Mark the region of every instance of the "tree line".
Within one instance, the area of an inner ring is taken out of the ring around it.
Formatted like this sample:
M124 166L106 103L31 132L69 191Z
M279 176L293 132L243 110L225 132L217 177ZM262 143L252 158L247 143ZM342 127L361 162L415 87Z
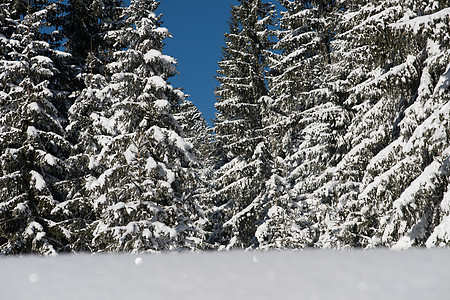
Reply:
M230 10L229 31L225 34L215 90L217 115L212 129L208 127L201 114L180 88L170 85L170 78L176 74L176 59L164 53L164 40L172 36L156 13L158 2L151 0L132 0L128 6L120 0L70 0L65 3L48 0L16 0L0 2L0 156L0 254L37 253L47 255L68 252L146 252L239 249L368 248L381 246L396 248L448 246L450 236L450 141L450 25L450 1L347 0L319 1L280 0L281 12L270 1L240 0Z

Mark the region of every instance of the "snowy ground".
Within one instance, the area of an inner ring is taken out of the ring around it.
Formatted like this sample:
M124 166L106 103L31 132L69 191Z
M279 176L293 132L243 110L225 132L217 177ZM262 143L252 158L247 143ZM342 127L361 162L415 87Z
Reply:
M343 252L321 251L289 252L240 252L197 254L174 254L134 256L126 255L99 255L95 256L81 255L61 256L53 258L23 257L0 258L0 300L85 300L89 299L102 300L125 300L206 299L210 300L223 299L315 299L346 299L450 299L450 250L415 250L403 252L397 252L385 250L376 250L364 252L356 251Z

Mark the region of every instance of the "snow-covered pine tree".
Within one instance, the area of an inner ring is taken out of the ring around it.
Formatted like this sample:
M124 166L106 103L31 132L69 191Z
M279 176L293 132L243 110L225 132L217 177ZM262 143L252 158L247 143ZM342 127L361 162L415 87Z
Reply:
M329 76L328 69L330 62L330 42L333 37L333 18L334 1L280 1L286 10L282 14L275 51L270 56L270 73L269 80L270 98L266 98L263 117L264 135L271 152L277 158L273 161L284 162L284 176L278 179L282 184L269 184L276 190L268 191L268 195L280 194L279 188L283 185L282 201L269 201L272 208L268 210L274 217L280 218L272 212L283 210L283 219L288 223L280 225L280 220L275 221L268 215L260 230L273 230L284 227L289 229L278 233L278 243L265 242L263 247L287 247L301 248L313 245L323 219L322 209L327 208L322 204L329 200L316 197L313 193L324 180L323 175L324 170L335 162L339 153L339 132L345 125L347 118L345 111L340 107L339 97L333 93L328 85Z
M184 98L184 94L166 81L175 74L175 59L162 53L165 38L171 36L165 27L161 27L160 17L155 14L158 3L152 0L134 0L124 10L122 27L108 32L104 38L115 40L122 48L111 53L112 60L106 65L106 76L99 75L93 76L93 84L85 89L71 110L72 128L79 127L82 133L78 137L78 145L85 155L90 173L86 180L84 192L92 202L96 220L89 227L88 234L92 236L91 244L87 245L92 251L129 251L134 252L194 249L201 247L202 233L194 224L197 217L198 206L188 192L197 176L192 168L197 162L191 151L192 146L181 137L181 130L172 114L173 110Z
M260 210L256 204L258 195L263 191L265 182L270 176L270 162L271 156L263 141L261 133L262 126L260 98L269 94L265 83L266 51L271 48L272 43L270 38L271 34L269 28L274 23L274 5L258 0L240 0L238 5L232 7L229 25L229 32L225 34L225 45L222 50L223 56L219 63L218 80L220 85L215 92L217 100L216 106L218 113L214 123L215 127L215 139L219 148L220 159L213 183L216 190L214 197L215 204L217 208L211 217L212 229L213 233L210 238L210 243L216 243L232 248L247 248L255 242L255 232L259 218Z
M332 225L322 236L319 245L331 247L393 245L403 236L400 246L423 245L435 227L439 235L444 227L436 227L441 220L445 220L446 208L440 207L448 184L446 165L448 142L448 88L444 82L448 66L448 6L436 1L418 3L414 1L403 1L401 6L398 1L358 1L354 6L339 10L341 17L333 47L332 58L334 71L339 79L333 83L336 90L346 95L345 106L352 119L345 135L348 150L337 166L327 170L327 177L332 179L317 193L332 193L338 201L330 207L337 213L330 217Z
M54 254L58 251L64 251L70 239L70 232L66 229L67 221L65 196L57 185L67 180L64 168L64 160L70 155L71 145L66 141L63 125L65 112L60 110L67 106L59 93L55 80L59 71L55 66L55 62L62 63L66 56L51 48L41 31L49 14L54 14L55 6L46 1L15 1L12 3L2 4L2 20L0 36L2 53L0 69L1 78L0 145L1 164L0 173L0 252L8 254L29 253Z
M449 83L450 69L450 1L433 1L429 3L418 3L414 1L406 1L405 7L407 18L403 17L389 26L397 40L402 40L401 47L402 51L397 54L407 62L413 59L417 65L418 79L411 87L413 97L397 109L398 115L394 122L392 133L393 141L371 160L363 180L364 188L358 201L366 203L373 197L379 203L381 215L376 214L379 226L370 246L383 245L404 249L413 246L448 246L450 242L450 230L448 226L449 204L449 192L450 122L450 87ZM392 201L383 203L386 186L397 186L387 198ZM373 183L379 185L375 194ZM402 71L399 81L406 77ZM407 179L401 178L405 173L409 175Z
M83 203L85 213L80 219L80 227L71 245L73 251L90 251L89 245L92 238L87 231L87 224L92 223L95 219L91 201L84 191L86 179L92 172L89 166L91 155L99 151L99 147L92 138L95 129L92 125L91 113L102 109L107 103L94 96L106 85L106 77L105 66L108 62L114 50L120 49L124 46L108 36L109 30L117 28L121 21L120 17L122 13L121 1L71 0L62 4L64 14L57 16L55 22L65 40L64 46L67 53L71 55L70 60L70 65L65 68L64 77L68 92L68 98L72 104L67 111L69 123L66 129L68 139L73 145L71 156L65 161L66 170L72 180L69 185L65 187L68 198L75 202Z
M198 160L198 164L193 166L197 174L196 179L190 182L191 186L186 189L200 206L199 214L199 227L203 228L207 221L208 212L212 206L211 193L212 189L210 184L216 162L217 155L215 155L216 150L212 133L212 128L208 126L207 122L197 107L189 99L184 99L179 105L174 107L174 111L173 115L181 129L182 135L187 142L193 144L192 152Z
M67 38L67 41L65 45L66 50L78 59L87 59L91 53L91 49L97 49L100 42L100 37L95 33L99 33L98 14L98 10L94 9L94 0L69 0L66 4L64 17L60 19L63 33Z
M276 156L273 160L272 165L272 174L268 180L266 180L264 190L259 197L259 201L264 205L255 235L255 246L258 250L281 249L297 249L305 247L305 224L299 221L299 213L302 211L298 209L297 204L291 196L290 187L286 179L287 175L288 166L280 156Z
M360 208L355 206L361 189L361 182L366 167L374 152L381 150L389 141L383 127L379 127L369 123L373 118L365 119L366 108L370 107L384 97L384 101L379 102L379 106L371 111L379 115L383 114L379 109L385 104L395 100L389 99L386 92L379 89L373 85L362 91L355 88L378 77L384 72L384 67L389 68L390 52L388 48L395 44L385 29L387 25L401 15L401 6L391 6L386 3L382 6L382 2L357 1L353 3L345 3L341 10L337 12L338 16L336 29L337 35L332 44L333 49L331 70L336 79L333 83L333 89L344 96L344 104L352 120L344 136L346 154L336 167L328 168L326 177L330 180L316 193L320 195L333 195L336 200L329 208L334 214L329 214L327 220L327 228L320 238L319 247L338 247L361 246L361 237L370 238L373 232L365 232L361 225L363 222L358 217L361 213ZM371 228L375 225L368 220L366 228ZM358 132L352 132L355 127L362 130ZM370 73L378 68L379 74ZM361 115L357 117L359 109ZM403 90L408 93L407 88ZM365 102L366 106L360 104Z

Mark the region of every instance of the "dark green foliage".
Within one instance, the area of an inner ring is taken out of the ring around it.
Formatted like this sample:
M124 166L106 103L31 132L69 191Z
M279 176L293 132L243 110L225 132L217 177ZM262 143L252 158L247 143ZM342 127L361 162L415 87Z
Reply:
M216 107L219 112L215 125L217 139L222 143L225 153L226 159L230 160L236 156L241 155L251 156L254 148L261 140L258 131L261 127L261 113L258 101L263 96L267 95L268 91L265 82L264 68L267 64L265 52L271 47L270 34L268 27L273 24L273 6L259 1L240 1L240 5L232 7L229 24L230 28L229 33L225 34L225 46L222 50L223 56L219 64L220 68L217 79L221 84L215 92L217 99Z
M439 156L448 146L448 123L442 114L447 104L447 97L442 94L442 79L448 67L448 44L440 42L448 38L448 32L443 25L431 35L435 24L444 24L448 18L437 3L419 3L407 0L402 6L384 1L371 2L359 1L356 6L349 7L348 12L354 17L345 19L346 10L341 11L342 19L338 26L339 32L331 45L337 50L332 53L332 71L337 79L333 85L345 98L343 103L352 119L343 137L346 142L344 155L337 166L328 170L326 175L330 180L317 192L334 194L337 201L330 206L332 227L328 228L322 239L320 246L344 247L372 247L380 245L404 248L415 246L431 245L434 227L440 222L433 217L441 209L448 210L437 206L445 199L446 181L441 181L442 176L439 168L443 160ZM431 74L435 69L441 69L440 73Z
M123 46L111 52L109 61L103 66L104 74L84 74L87 85L70 110L70 131L74 137L79 154L77 159L86 163L81 165L81 172L85 174L84 182L80 192L88 199L93 207L94 221L86 228L91 240L87 246L92 251L131 251L136 252L193 249L201 248L201 230L195 225L199 212L197 198L192 195L198 175L194 169L197 163L191 151L192 146L184 141L181 130L172 113L177 111L185 96L181 91L172 87L167 81L175 72L175 59L162 54L163 40L171 35L161 25L160 18L153 13L158 4L154 1L134 1L124 10L121 28L111 28L103 37L106 45L114 41Z
M58 185L67 180L64 170L64 160L71 154L71 145L65 140L64 121L64 110L68 105L59 96L61 91L56 90L55 82L59 72L54 62L62 63L65 58L51 48L40 31L48 15L52 14L55 7L44 1L24 3L13 2L11 6L4 6L7 12L11 12L2 24L9 28L2 32L5 52L3 53L1 70L2 78L1 86L0 153L2 162L0 172L1 199L0 220L2 224L2 241L0 248L3 253L28 253L53 254L59 251L64 251L70 237L66 224L60 226L59 221L67 220L62 215L61 210L66 200L63 194L58 193ZM27 5L26 10L19 10L23 4ZM15 24L15 29L11 30L10 24Z
M274 11L273 5L258 0L240 1L240 3L231 8L230 27L229 32L225 36L225 46L222 50L223 56L219 63L218 80L220 84L215 93L217 100L216 107L219 113L214 123L216 133L214 137L219 150L218 167L213 179L215 191L213 199L217 207L212 216L211 222L213 233L210 240L228 247L246 248L255 243L254 233L256 229L261 208L253 205L262 190L266 179L270 176L270 156L263 142L262 129L262 114L260 100L269 93L265 83L266 51L272 47L270 26L273 25Z
M175 74L175 60L161 53L163 41L169 34L153 11L158 7L155 1L135 1L124 11L121 1L69 1L65 6L65 13L61 14L61 4L51 4L43 1L31 3L24 11L21 6L26 2L2 3L1 35L1 113L0 150L2 161L0 188L1 252L9 254L29 253L52 254L67 251L155 251L201 248L202 232L194 223L198 221L201 209L198 204L196 160L191 152L192 146L183 140L181 128L190 120L175 121L171 111L176 112L185 96L181 91L170 86L166 80ZM70 54L57 50L60 33L67 39L66 49ZM43 24L63 30L47 33L41 33Z
M153 0L133 0L128 7L119 0L72 0L60 3L47 0L2 0L0 4L0 254L34 253L48 255L64 252L157 252L170 250L237 249L367 248L381 246L403 249L410 247L445 247L450 245L450 138L450 38L449 1L368 1L364 0L314 1L280 0L283 10L276 25L274 5L260 0L240 0L232 9L217 78L220 84L215 91L218 112L212 135L200 112L181 90L172 86L169 81L176 73L176 59L163 54L164 41L170 34L155 11L159 3Z

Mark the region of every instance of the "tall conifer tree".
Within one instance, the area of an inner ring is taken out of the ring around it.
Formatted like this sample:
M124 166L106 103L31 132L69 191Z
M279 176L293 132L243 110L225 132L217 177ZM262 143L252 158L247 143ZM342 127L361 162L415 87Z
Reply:
M272 45L270 38L271 34L269 28L274 22L274 5L257 0L241 0L238 5L231 7L230 29L229 33L225 34L225 45L222 59L219 63L218 80L220 84L215 93L217 98L216 108L219 112L215 121L216 138L221 154L221 158L215 178L214 183L216 190L215 199L218 209L213 215L212 221L216 227L210 241L226 245L230 247L247 247L254 243L254 234L259 212L255 210L251 204L257 197L263 187L266 178L270 177L270 169L268 165L270 158L261 136L262 120L260 99L269 93L265 82L266 52Z
M339 97L333 93L329 85L330 43L333 37L333 13L335 9L333 1L279 1L287 11L282 12L275 51L270 54L270 72L269 81L270 97L265 98L263 119L265 140L274 156L273 177L267 188L270 215L266 216L258 231L265 238L260 247L267 248L291 247L295 248L312 246L319 236L320 226L323 221L323 203L328 200L312 195L324 180L323 175L325 169L335 162L339 151L338 132L344 128L347 117L339 102Z
M65 138L63 109L68 106L58 90L56 78L60 71L54 66L66 57L60 52L52 49L41 30L47 25L47 17L55 12L56 6L46 1L17 1L10 4L2 4L5 14L1 24L2 56L1 72L0 153L1 157L0 182L1 193L0 214L1 229L0 240L0 250L4 253L27 253L54 254L58 251L65 251L70 239L70 233L67 228L65 208L67 204L65 194L59 186L67 179L64 166L64 162L71 152L71 145Z
M179 106L184 97L181 91L172 87L167 81L175 72L175 59L162 53L165 38L171 36L165 27L161 27L160 17L155 14L158 3L152 0L134 0L124 11L121 28L110 30L104 37L123 47L114 51L110 62L105 65L106 75L98 74L93 76L91 85L84 90L71 110L72 128L76 128L78 145L87 159L85 166L90 170L86 182L84 192L91 201L96 219L85 233L93 239L88 245L92 251L158 251L180 249L195 249L201 246L201 233L194 223L196 219L198 206L189 194L189 189L196 177L193 167L197 162L191 151L192 146L182 138L180 128L173 116L174 108Z
M329 218L331 224L323 234L318 246L345 247L351 246L368 247L380 245L404 247L424 245L436 226L444 217L447 208L441 207L447 187L445 162L448 157L448 121L444 111L448 102L443 84L448 64L448 22L448 9L436 1L419 3L415 1L406 1L399 5L398 1L358 1L338 12L341 16L336 37L332 44L335 50L332 54L333 65L332 70L336 75L333 88L345 95L344 105L352 119L345 133L346 149L341 161L327 171L328 183L318 190L318 194L331 194L337 201L329 206L334 213ZM440 228L436 236L443 236Z

